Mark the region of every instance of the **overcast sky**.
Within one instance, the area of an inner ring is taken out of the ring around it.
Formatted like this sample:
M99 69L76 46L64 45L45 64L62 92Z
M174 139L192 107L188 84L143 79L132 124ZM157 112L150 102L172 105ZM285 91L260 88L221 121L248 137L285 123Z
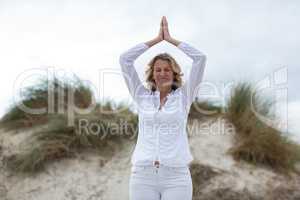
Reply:
M199 0L176 2L170 0L162 1L116 1L112 0L86 1L66 1L62 0L40 1L6 1L0 0L0 51L1 81L0 88L2 92L0 103L0 115L4 114L5 110L12 101L14 83L26 72L28 76L35 69L45 70L49 67L54 67L55 71L73 72L81 78L91 82L98 91L103 87L104 95L116 99L127 99L129 94L121 75L118 60L120 54L136 44L152 39L157 34L161 17L165 15L168 19L170 32L174 38L191 44L207 55L207 63L203 80L217 85L226 84L233 81L246 80L257 82L267 77L271 77L277 71L283 68L287 69L288 84L282 86L288 88L288 99L293 108L289 114L295 119L300 116L295 114L295 110L300 111L299 74L300 30L299 26L300 16L300 2L295 0L285 1L267 0L246 1L238 0L225 1ZM145 64L156 54L162 52L168 52L176 58L187 76L190 68L191 60L175 47L165 42L151 48L136 61L136 68L142 80L144 76ZM105 86L100 85L100 73L104 70L114 72L104 78Z

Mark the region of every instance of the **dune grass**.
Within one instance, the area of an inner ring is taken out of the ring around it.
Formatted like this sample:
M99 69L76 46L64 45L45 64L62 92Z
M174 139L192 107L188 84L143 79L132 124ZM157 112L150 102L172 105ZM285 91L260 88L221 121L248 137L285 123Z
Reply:
M57 113L59 108L64 112L68 109L68 93L72 90L74 98L74 103L77 107L82 108L86 108L90 103L94 95L90 87L85 84L78 77L74 75L72 79L60 79L56 77L52 79L48 79L45 77L38 79L36 84L22 89L22 99L18 102L13 102L5 115L1 118L0 123L0 127L11 130L12 129L27 128L32 126L37 125L48 123L48 119L49 113ZM22 109L21 105L25 106L32 109L39 109L44 108L47 110L42 114L38 114L27 112ZM53 106L50 106L50 100L53 95Z
M265 97L260 96L256 94L251 83L239 83L233 89L232 94L228 102L227 109L227 117L234 125L236 129L235 140L235 144L230 150L230 152L236 160L243 160L256 165L266 166L279 172L287 173L291 171L295 171L295 164L300 161L300 150L299 145L290 139L287 134L263 122L253 111L253 107L251 107L251 103L259 114L274 120L274 116L272 113L272 103Z
M89 147L100 148L105 145L105 140L98 140L95 136L82 134L83 135L76 134L76 127L68 127L67 124L66 117L57 115L54 119L50 121L47 127L34 133L28 140L25 147L22 149L25 151L15 154L11 155L5 158L5 163L9 169L15 172L26 172L33 173L38 172L44 169L46 163L50 161L56 160L62 158L73 157L82 150Z
M193 186L193 197L196 199L200 198L202 196L201 192L205 186L209 183L210 180L217 176L221 175L220 172L218 172L214 171L212 167L208 165L205 165L195 161L194 161L190 164L189 168L190 168Z
M72 157L85 150L92 149L98 151L100 156L111 157L115 152L121 146L124 139L131 139L135 137L135 132L137 125L137 116L130 110L128 105L123 103L115 104L111 101L97 103L94 110L87 114L75 114L75 126L68 126L68 115L65 113L57 113L59 104L66 110L68 107L68 90L75 90L74 97L75 105L81 108L85 108L89 106L93 94L90 88L82 83L79 79L72 82L61 80L56 78L50 83L55 86L49 91L48 85L49 81L45 80L40 80L40 84L30 87L25 90L25 96L22 103L32 108L48 107L48 96L51 91L55 98L54 105L54 113L47 113L36 115L27 113L16 107L20 102L13 106L10 110L1 120L1 127L6 129L29 128L38 125L45 125L35 131L23 144L26 144L21 148L25 151L6 156L4 159L5 164L9 170L16 172L31 173L31 174L42 171L47 163L63 158ZM59 89L64 90L63 101L59 102L57 101Z
M102 156L107 158L112 157L116 150L121 147L124 139L131 139L133 135L132 130L128 127L123 127L121 126L117 129L113 130L111 123L120 124L120 120L126 120L123 115L114 115L110 117L105 117L97 115L81 116L77 116L75 126L67 126L67 119L66 115L53 115L49 121L47 126L33 133L26 143L26 146L23 152L11 155L5 158L5 163L9 170L16 172L35 173L43 170L47 163L63 158L73 157L82 152L89 149L95 150ZM79 122L82 119L87 120L89 124L97 124L98 127L102 128L97 131L93 131L90 129L97 126L91 127L85 131L80 131ZM128 121L133 120L134 126L137 126L135 117L129 116L127 119Z
M226 173L226 172L218 169L217 170L212 167L208 165L204 165L196 161L193 161L190 166L191 176L192 176L193 190L193 200L215 200L213 199L222 200L260 200L264 198L257 197L252 194L246 189L240 191L236 191L228 186L224 185L224 187L216 188L211 190L207 190L207 187L209 187L215 177L222 176L224 172Z

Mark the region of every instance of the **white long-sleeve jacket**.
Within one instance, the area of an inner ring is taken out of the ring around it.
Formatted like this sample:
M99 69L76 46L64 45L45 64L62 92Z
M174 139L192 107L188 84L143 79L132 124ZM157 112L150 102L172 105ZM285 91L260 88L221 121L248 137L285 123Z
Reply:
M161 164L169 166L187 166L193 159L189 147L187 131L187 119L190 107L196 95L196 88L202 80L204 70L206 61L206 56L201 52L185 42L181 42L177 47L193 60L192 67L187 81L181 86L167 95L167 100L159 111L160 101L160 92L157 90L154 92L144 86L139 78L134 66L134 61L150 47L144 43L140 43L121 54L119 59L123 76L130 93L138 109L138 135L137 142L131 160L132 165L153 165L155 160L159 160Z

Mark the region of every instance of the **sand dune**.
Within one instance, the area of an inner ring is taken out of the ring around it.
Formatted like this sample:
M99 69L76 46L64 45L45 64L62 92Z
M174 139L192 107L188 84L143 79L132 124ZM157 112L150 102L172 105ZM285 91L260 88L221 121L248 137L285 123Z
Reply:
M23 175L17 175L11 174L3 168L2 163L3 155L8 154L14 151L21 151L18 147L23 140L30 135L30 130L23 133L14 134L7 132L2 132L0 136L2 143L1 157L0 193L1 199L6 200L41 200L51 200L55 199L60 200L97 200L101 199L105 200L128 199L128 186L130 171L130 158L134 149L135 141L127 141L113 157L109 159L100 156L95 152L87 152L79 154L76 158L59 160L48 165L45 171L32 177ZM230 188L235 191L242 191L246 189L257 196L266 196L273 188L281 186L286 186L289 188L300 186L300 181L298 176L292 180L288 180L283 176L266 169L254 167L246 163L234 161L230 155L225 152L232 146L232 137L234 132L229 133L224 131L224 127L231 127L231 124L222 118L217 119L208 119L189 124L190 132L189 136L190 147L194 158L193 162L202 164L208 166L219 175L208 181L200 190L207 192L220 188ZM211 131L205 131L192 129L193 126L204 124L206 122L209 126Z

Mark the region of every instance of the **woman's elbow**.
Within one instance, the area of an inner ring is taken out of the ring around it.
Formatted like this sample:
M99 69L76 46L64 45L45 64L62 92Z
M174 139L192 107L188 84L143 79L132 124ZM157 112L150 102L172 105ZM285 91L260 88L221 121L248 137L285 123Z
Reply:
M200 63L205 62L206 62L207 58L208 57L204 54L202 53L194 57L194 62L202 62Z

